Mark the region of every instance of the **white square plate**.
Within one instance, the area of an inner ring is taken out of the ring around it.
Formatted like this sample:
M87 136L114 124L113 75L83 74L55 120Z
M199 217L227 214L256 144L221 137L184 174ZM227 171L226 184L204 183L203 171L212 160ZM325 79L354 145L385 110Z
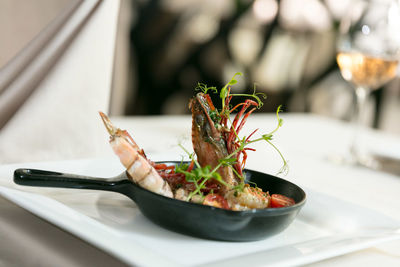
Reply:
M112 177L124 171L118 161L111 159L97 159L43 163L17 164L0 167L0 194L33 213L72 233L114 255L129 264L144 266L193 266L197 265L218 266L228 266L244 264L254 266L269 264L283 266L305 264L369 247L382 242L400 238L400 222L394 220L370 210L306 189L307 202L296 220L283 232L273 237L261 241L236 243L204 240L183 235L166 230L154 224L144 217L133 202L125 196L116 193L88 190L45 188L24 187L13 184L12 179L13 171L17 168L33 168L103 177Z

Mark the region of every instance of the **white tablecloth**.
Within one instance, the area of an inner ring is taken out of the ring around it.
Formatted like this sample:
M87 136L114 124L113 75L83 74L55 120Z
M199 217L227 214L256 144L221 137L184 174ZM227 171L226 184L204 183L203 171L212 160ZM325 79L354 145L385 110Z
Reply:
M321 193L335 197L360 206L374 210L387 216L400 221L400 176L392 174L354 166L345 166L332 163L328 158L332 155L336 155L345 153L352 137L352 128L349 124L314 115L296 114L281 114L285 124L274 136L273 141L285 156L289 163L290 171L285 178L299 185ZM122 117L112 118L115 125L128 130L139 145L144 148L148 156L154 160L169 160L180 159L180 155L184 154L178 143L191 150L190 132L191 128L191 116L156 116L154 117ZM362 266L380 265L385 266L400 266L400 241L390 241L370 248L314 263L314 266ZM257 151L249 154L247 167L253 169L273 174L278 172L282 163L277 153L267 144L258 143L253 146ZM371 150L400 158L400 138L377 131L368 130L365 135L365 139ZM274 129L277 124L276 117L272 115L255 114L248 121L246 127L247 134L255 128L259 128L259 133L266 133ZM107 143L108 136L105 131L95 133L95 138L104 140L90 156L97 157L112 157L112 152ZM87 156L76 149L76 158ZM172 154L175 158L167 158Z

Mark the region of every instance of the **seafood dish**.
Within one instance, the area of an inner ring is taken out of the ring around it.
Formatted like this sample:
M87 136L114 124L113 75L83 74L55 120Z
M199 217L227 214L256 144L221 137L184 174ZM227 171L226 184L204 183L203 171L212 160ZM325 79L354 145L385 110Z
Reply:
M236 83L236 75L221 90L201 84L197 86L198 93L189 101L189 108L192 114L192 130L191 134L194 153L190 153L187 149L181 146L191 161L172 165L153 162L146 155L143 149L139 147L129 133L114 126L105 113L99 112L102 120L110 136L110 144L114 152L119 158L126 171L129 179L141 187L150 191L169 198L211 206L226 210L241 211L255 209L272 209L291 206L296 204L294 199L278 193L271 194L254 184L247 181L245 166L248 152L255 150L249 146L256 142L267 142L276 150L283 161L283 172L287 167L287 162L279 150L272 142L272 136L282 125L282 120L279 116L280 106L276 112L278 124L272 132L255 137L257 129L247 136L239 136L248 118L254 111L262 106L263 94L254 92L248 95L231 93L231 86ZM217 109L212 100L210 93L218 94L221 101L221 108ZM233 97L247 97L244 101L234 106L230 105Z
M280 107L276 113L278 124L273 131L259 135L254 131L247 136L238 137L249 115L262 105L261 99L263 95L255 92L250 95L245 95L246 99L242 103L231 106L231 98L239 96L230 92L230 86L236 83L235 77L219 91L215 88L201 84L197 85L199 91L189 102L189 108L192 114L192 137L193 153L181 145L182 150L188 155L190 160L154 162L149 159L127 131L115 127L104 113L100 112L101 118L110 136L110 145L126 170L114 177L95 177L44 170L22 168L14 170L14 181L17 185L102 190L123 194L134 202L143 215L155 224L172 231L186 235L207 239L239 242L260 240L279 233L290 225L306 202L306 194L300 187L284 179L264 173L244 168L247 158L247 153L254 150L250 145L256 142L267 142L277 151L283 162L282 171L287 171L286 161L282 154L272 142L272 137L283 124L279 116ZM216 108L211 97L216 95L221 99L221 108Z

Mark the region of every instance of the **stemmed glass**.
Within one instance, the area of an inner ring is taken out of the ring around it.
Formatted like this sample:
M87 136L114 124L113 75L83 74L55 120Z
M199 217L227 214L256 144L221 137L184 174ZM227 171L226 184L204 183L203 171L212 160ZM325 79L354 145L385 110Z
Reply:
M350 156L346 158L346 162L354 164L360 164L368 167L377 168L376 163L366 150L365 146L362 146L360 142L360 131L362 128L362 116L365 110L365 106L372 90L376 90L395 77L397 72L400 43L400 11L398 1L388 0L371 0L369 1L354 1L349 11L348 15L343 18L340 25L340 34L337 45L337 61L343 78L352 84L355 90L356 104L356 127L354 139L350 149Z

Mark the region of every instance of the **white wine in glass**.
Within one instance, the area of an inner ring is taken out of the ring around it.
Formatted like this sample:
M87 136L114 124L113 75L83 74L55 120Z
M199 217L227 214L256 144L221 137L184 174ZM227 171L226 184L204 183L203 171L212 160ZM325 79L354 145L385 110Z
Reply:
M356 87L360 87L367 88L371 90L374 90L379 88L394 78L397 74L398 60L394 59L387 59L370 56L357 52L339 52L337 55L337 61L343 78L347 81L351 83Z
M357 107L356 120L356 128L354 140L350 148L350 156L344 160L350 163L360 164L368 167L377 168L376 163L373 159L359 143L361 126L361 115L364 113L365 105L372 90L376 90L384 85L396 76L399 62L400 36L400 12L398 0L381 0L359 1L355 0L349 14L343 18L340 27L340 34L337 47L338 51L336 59L343 78L354 86Z

